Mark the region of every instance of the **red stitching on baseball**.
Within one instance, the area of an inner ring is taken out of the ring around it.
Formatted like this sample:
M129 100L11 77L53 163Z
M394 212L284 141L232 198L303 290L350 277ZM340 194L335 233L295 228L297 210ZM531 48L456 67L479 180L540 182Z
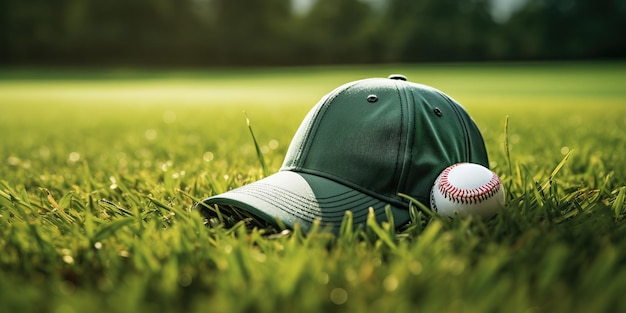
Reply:
M441 180L437 187L443 196L452 202L466 204L476 204L488 199L495 195L501 189L501 183L497 175L494 172L489 182L484 185L474 189L461 189L451 184L448 179L449 174L451 170L461 164L454 164L443 171L441 175Z

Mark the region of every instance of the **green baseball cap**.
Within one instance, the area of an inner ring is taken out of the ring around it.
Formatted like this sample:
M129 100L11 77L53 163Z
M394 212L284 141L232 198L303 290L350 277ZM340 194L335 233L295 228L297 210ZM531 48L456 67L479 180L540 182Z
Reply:
M385 78L370 78L344 84L323 97L306 116L292 140L281 168L278 172L263 179L204 200L196 206L207 217L214 216L216 210L226 211L235 210L270 224L283 224L292 229L297 223L305 233L317 219L322 226L338 231L347 211L351 211L354 225L365 224L371 207L378 222L386 220L385 206L389 206L396 226L400 227L410 221L409 202L398 194L405 194L428 205L430 191L435 180L442 170L455 163L470 162L488 167L488 158L482 135L474 122L462 106L444 93L432 87L407 81L405 76L395 74Z

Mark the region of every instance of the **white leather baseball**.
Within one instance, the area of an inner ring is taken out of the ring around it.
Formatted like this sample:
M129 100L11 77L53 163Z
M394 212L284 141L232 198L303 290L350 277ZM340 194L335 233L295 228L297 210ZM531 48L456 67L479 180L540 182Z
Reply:
M449 217L462 216L480 216L484 218L489 218L498 212L504 205L504 189L498 176L489 169L479 164L467 163L458 163L445 168L437 178L432 188L430 197L431 209L440 215Z

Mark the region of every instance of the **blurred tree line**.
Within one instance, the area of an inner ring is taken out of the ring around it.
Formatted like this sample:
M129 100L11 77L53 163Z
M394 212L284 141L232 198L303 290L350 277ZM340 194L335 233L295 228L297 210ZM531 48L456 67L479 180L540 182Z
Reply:
M529 0L506 21L496 21L490 12L490 0L385 0L376 5L359 0L318 0L304 13L293 10L291 0L0 0L0 64L151 65L199 66L212 65L272 65L407 62L611 58L626 57L626 0Z

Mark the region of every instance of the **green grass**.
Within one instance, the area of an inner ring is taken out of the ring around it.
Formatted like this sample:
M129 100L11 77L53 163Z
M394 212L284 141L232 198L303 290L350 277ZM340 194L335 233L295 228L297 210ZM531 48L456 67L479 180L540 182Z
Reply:
M626 188L626 63L540 63L536 64L398 65L385 66L194 71L60 70L3 69L0 74L0 302L4 312L323 312L329 311L374 312L626 312L623 293L626 288L625 194ZM442 90L461 102L477 122L485 138L493 170L500 175L507 190L507 207L492 220L444 220L417 210L412 226L396 235L387 224L369 224L365 230L336 235L316 231L306 236L296 232L277 233L267 229L245 230L243 226L205 228L202 217L189 209L196 200L263 178L263 172L246 122L245 109L270 174L279 168L292 135L307 111L327 92L346 81L398 72Z

